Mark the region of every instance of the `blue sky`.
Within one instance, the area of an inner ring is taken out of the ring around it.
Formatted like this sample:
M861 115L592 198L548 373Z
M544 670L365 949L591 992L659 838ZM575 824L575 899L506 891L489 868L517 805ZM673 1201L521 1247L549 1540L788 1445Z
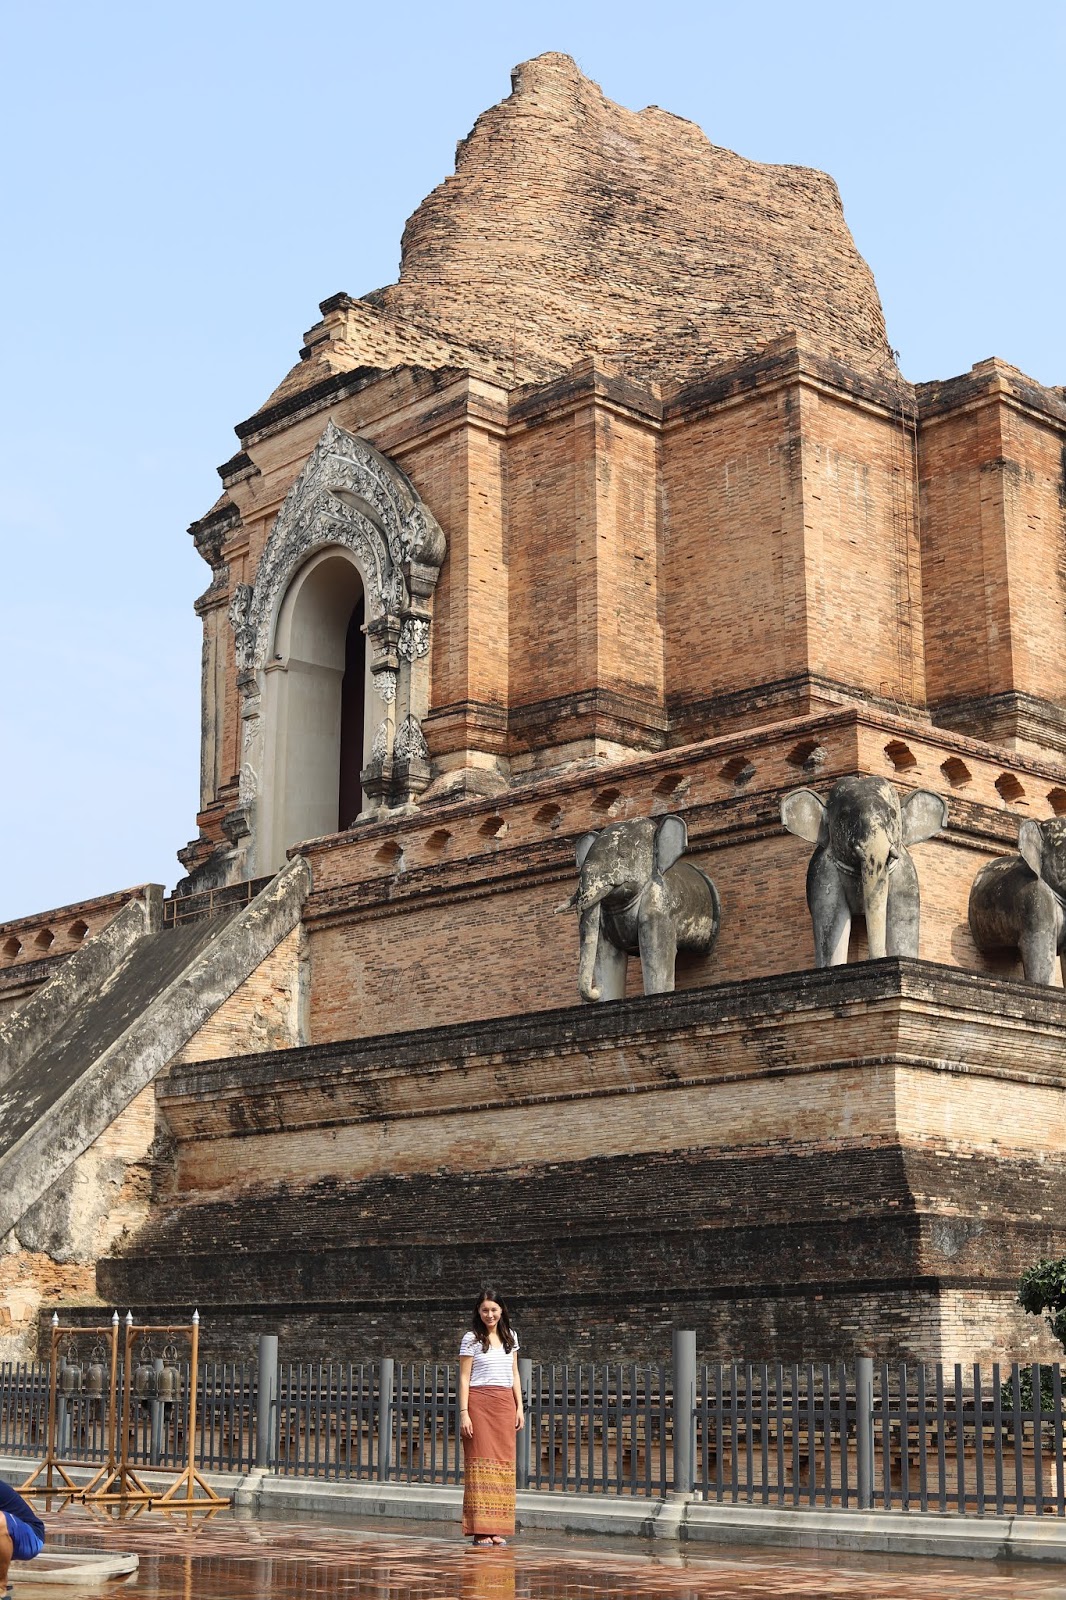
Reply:
M995 353L1047 384L1066 384L1063 298L1066 6L1058 4L678 4L421 5L383 7L352 3L12 4L0 10L0 136L5 222L0 457L0 637L3 641L0 921L150 879L173 885L197 809L199 632L191 606L209 576L184 531L218 496L215 467L236 449L232 426L255 410L292 363L320 300L342 288L357 295L395 278L404 219L452 167L455 146L482 109L507 95L511 66L546 49L568 51L613 99L634 108L653 103L698 122L713 141L754 159L820 166L836 177L855 239L874 271L904 372L914 380L952 375Z

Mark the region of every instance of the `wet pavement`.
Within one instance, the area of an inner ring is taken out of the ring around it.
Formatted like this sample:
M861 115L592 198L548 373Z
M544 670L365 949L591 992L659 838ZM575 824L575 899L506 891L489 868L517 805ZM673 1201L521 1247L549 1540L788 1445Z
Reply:
M210 1517L148 1512L122 1518L72 1505L58 1514L45 1511L50 1547L136 1551L141 1561L134 1578L84 1592L86 1596L128 1596L130 1600L719 1600L787 1599L868 1600L1066 1600L1066 1566L855 1556L804 1551L701 1548L699 1553L654 1550L639 1540L612 1543L554 1535L525 1536L504 1550L478 1550L439 1529L340 1528L316 1520L299 1523L241 1519L227 1510ZM34 1600L31 1568L15 1568L16 1594ZM41 1587L35 1597L75 1598L73 1590Z

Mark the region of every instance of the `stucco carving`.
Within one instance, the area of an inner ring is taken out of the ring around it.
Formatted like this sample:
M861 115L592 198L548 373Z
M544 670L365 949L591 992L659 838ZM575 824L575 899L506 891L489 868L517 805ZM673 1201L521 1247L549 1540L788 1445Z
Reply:
M821 968L847 963L852 917L864 915L870 959L892 956L918 957L919 948L920 902L918 872L907 846L930 838L946 825L947 811L943 798L929 790L913 790L901 795L894 785L879 776L846 776L836 781L825 799L809 789L794 790L781 799L781 818L786 830L816 846L807 871L806 894L813 925L816 965Z
M972 882L967 917L978 950L1016 949L1020 954L1026 981L1047 986L1054 984L1056 964L1066 973L1066 818L1056 816L1043 821L1025 819L1020 822L1018 853L995 859L981 867Z
M418 719L408 714L399 728L394 741L394 753L397 758L403 760L417 759L429 760L429 752Z
M295 571L314 550L333 544L349 549L355 557L363 579L368 624L388 614L403 618L411 599L403 568L410 562L437 573L445 555L444 534L427 508L423 506L406 475L365 440L343 431L329 421L310 459L285 498L258 567L244 626L254 631L253 665L260 670L265 662L278 604Z
M252 586L245 583L238 583L233 590L228 616L234 634L237 665L240 672L249 671L252 665L255 641L255 628L250 622L250 611L253 594Z
M375 684L382 701L387 704L393 703L396 699L398 674L388 669L379 671L375 675Z
M681 816L669 814L654 818L638 818L612 823L599 832L586 832L577 841L576 858L580 874L578 890L558 910L577 909L580 915L579 993L584 1001L620 1000L625 995L628 957L640 954L645 995L674 991L676 957L679 950L707 956L717 939L721 917L720 895L711 879L693 863L680 860L688 845L687 823Z
M398 645L399 654L410 662L420 659L429 653L429 622L421 618L413 618L405 621L401 629Z

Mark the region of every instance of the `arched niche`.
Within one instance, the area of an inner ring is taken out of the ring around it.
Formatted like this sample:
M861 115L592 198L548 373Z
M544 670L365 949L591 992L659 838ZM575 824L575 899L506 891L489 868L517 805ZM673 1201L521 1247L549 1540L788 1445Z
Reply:
M340 547L327 547L310 558L294 576L279 608L270 659L264 673L263 717L268 740L257 832L264 869L281 865L289 844L348 828L365 808L361 779L380 717L380 707L366 663L366 607L364 579L350 552Z
M361 815L413 805L430 780L429 753L420 727L429 703L432 596L446 548L443 532L403 471L366 441L329 422L277 515L251 583L234 586L231 603L243 727L239 804L223 823L246 876L262 875L280 866L290 845L352 824L338 793L345 773L350 797L359 791ZM360 718L349 693L345 720L345 653L353 651L352 617L360 605L359 640L365 642ZM360 735L363 767L356 785L345 754Z

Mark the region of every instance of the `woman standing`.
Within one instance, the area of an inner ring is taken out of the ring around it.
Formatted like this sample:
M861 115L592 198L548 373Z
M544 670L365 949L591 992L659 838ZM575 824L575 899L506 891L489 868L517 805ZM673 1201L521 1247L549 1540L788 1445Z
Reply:
M461 1340L459 1394L461 1413L460 1425L464 1452L464 1489L462 1529L479 1546L504 1545L514 1532L516 1480L516 1433L523 1427L524 1413L518 1367L518 1337L510 1325L505 1301L494 1289L486 1288L478 1295L469 1330Z

